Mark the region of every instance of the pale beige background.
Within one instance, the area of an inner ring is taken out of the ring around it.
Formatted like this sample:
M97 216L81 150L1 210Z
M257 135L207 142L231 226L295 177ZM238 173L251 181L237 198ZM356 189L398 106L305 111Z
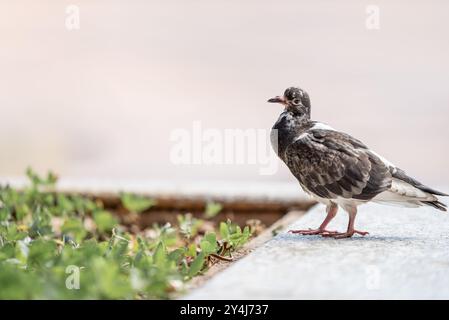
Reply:
M277 1L243 0L114 1L86 0L82 1L0 0L0 176L20 176L28 164L42 171L50 167L65 177L80 178L149 180L153 179L202 180L213 179L275 181L293 179L284 167L274 176L260 176L256 166L174 166L169 162L170 132L176 128L191 128L193 120L201 120L204 126L212 128L269 128L279 115L279 107L265 103L266 99L283 91L285 87L298 84L309 92L312 99L313 117L354 135L413 175L429 183L445 183L449 177L448 163L449 73L449 1ZM79 4L81 23L79 31L68 31L65 26L65 7L70 4ZM369 30L365 27L366 7L369 3L380 7L380 30Z

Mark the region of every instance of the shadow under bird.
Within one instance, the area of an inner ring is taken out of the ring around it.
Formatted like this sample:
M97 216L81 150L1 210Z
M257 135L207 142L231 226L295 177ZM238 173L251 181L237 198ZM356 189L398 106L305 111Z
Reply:
M426 186L408 175L402 170L369 148L360 141L345 133L340 132L325 124L311 120L311 105L309 96L303 89L291 87L285 90L283 96L277 96L268 100L269 103L281 103L285 108L274 125L271 132L271 143L277 154L285 163L305 191L319 202L325 204L327 215L318 229L298 230L291 230L290 232L305 235L319 235L336 238L346 238L351 237L355 234L365 235L369 232L356 230L354 224L358 205L372 201L384 204L397 205L407 207L431 206L442 211L446 211L446 205L438 200L437 196L449 196ZM349 215L348 227L346 232L330 231L326 229L329 223L336 215L338 207L342 207Z

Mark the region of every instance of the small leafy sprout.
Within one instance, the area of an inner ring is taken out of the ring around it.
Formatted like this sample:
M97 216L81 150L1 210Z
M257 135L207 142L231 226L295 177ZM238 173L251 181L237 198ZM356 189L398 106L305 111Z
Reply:
M153 199L146 197L137 195L130 193L121 193L121 200L123 205L128 211L136 213L140 213L145 211L156 205L156 201Z
M93 218L96 225L100 233L110 232L114 228L117 226L118 222L117 218L116 218L109 212L105 210L98 210L93 212Z
M218 213L220 213L223 208L223 206L219 203L211 201L206 203L206 207L205 209L204 216L206 219L210 219L215 217Z
M214 254L216 254L219 248L217 244L217 241L216 234L212 232L211 233L207 233L203 238L200 243L201 252L207 255Z
M238 248L245 244L248 241L252 234L249 227L246 225L242 231L241 227L235 224L228 220L227 222L221 222L219 228L223 243L227 243L222 254L229 252Z
M186 239L190 239L195 237L198 233L199 228L203 225L203 221L193 217L192 214L189 213L184 215L179 215L177 216L180 232Z
M27 167L26 174L28 178L32 184L33 187L36 188L40 186L53 187L56 183L58 179L57 175L50 171L47 173L47 177L45 178L40 177L31 167Z

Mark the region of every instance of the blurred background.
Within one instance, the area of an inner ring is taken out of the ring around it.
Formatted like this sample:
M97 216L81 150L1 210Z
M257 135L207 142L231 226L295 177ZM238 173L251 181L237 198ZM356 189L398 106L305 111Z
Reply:
M228 129L270 129L281 111L279 106L265 103L268 98L282 93L287 86L297 85L309 92L312 102L312 117L353 135L415 177L429 184L444 184L448 180L449 118L449 1L296 1L224 0L128 1L96 0L72 1L0 0L0 177L22 176L26 167L31 166L40 171L51 169L68 179L93 179L113 181L229 181L294 182L293 178L283 164L274 175L260 175L258 166L253 164L215 165L176 165L169 159L173 144L169 137L177 128L191 131L194 121L199 121L203 128ZM71 19L70 4L79 9L79 29L67 27L67 19Z

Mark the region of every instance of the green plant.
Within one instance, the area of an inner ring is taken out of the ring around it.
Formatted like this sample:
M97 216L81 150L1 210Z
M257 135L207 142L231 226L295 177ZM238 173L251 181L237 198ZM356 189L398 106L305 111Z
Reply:
M155 205L156 205L156 201L153 199L146 197L137 195L130 193L121 193L121 200L123 205L128 211L136 213L140 213L147 210Z
M211 201L209 202L207 202L204 214L204 217L208 219L215 217L218 213L220 213L223 208L223 206L219 203Z
M244 227L243 232L239 225L234 224L229 220L226 222L221 222L219 226L220 233L223 240L227 244L227 248L224 250L234 250L240 247L248 241L252 234L248 225Z
M204 232L201 228L205 222L188 214L178 216L178 226L164 225L154 225L149 235L128 233L114 214L106 210L101 202L84 196L59 193L55 191L56 175L49 172L44 179L29 168L26 172L31 184L19 191L9 186L0 186L0 299L131 299L170 298L175 292L182 292L184 283L207 269L210 256L227 255L247 241L251 235L248 226L243 229L229 222L219 224L219 239L215 232ZM121 196L123 206L133 213L140 213L155 205L155 201L123 192ZM216 204L213 209L206 209L205 215L210 216L219 210Z

